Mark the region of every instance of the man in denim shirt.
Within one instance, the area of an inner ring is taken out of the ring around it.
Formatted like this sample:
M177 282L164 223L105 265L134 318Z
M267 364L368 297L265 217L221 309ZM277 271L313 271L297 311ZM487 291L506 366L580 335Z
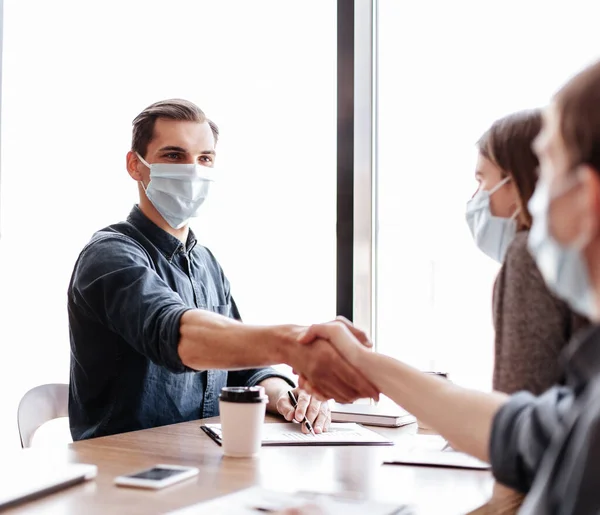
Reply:
M71 345L71 371L69 415L73 440L84 439L218 415L218 396L223 386L263 385L269 398L268 409L301 422L305 414L316 432L326 431L331 420L328 405L296 388L298 407L294 410L286 393L295 386L290 379L265 366L286 362L321 385L320 397L334 397L347 402L359 397L378 395L370 383L323 340L315 340L309 349L297 342L306 329L296 326L259 327L242 324L225 275L211 252L199 244L187 224L206 198L212 178L218 129L196 105L181 99L151 104L133 122L132 150L127 154L127 171L138 184L140 201L125 221L98 231L82 251L76 263L68 291L68 305Z

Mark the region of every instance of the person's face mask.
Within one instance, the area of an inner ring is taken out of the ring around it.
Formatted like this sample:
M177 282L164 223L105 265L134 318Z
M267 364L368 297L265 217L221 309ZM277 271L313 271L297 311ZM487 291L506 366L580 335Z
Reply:
M490 197L510 180L510 177L506 177L493 188L488 191L480 189L467 204L466 220L477 247L491 258L500 263L504 261L508 247L514 238L517 228L516 218L520 212L520 208L509 218L497 217L492 215L490 207Z
M552 202L569 193L578 184L574 182L551 197L550 186L546 179L540 178L533 196L528 205L529 210L533 218L533 222L528 239L528 246L550 290L556 295L568 303L573 310L589 318L594 318L596 311L595 297L588 273L587 265L582 251L586 243L580 238L571 245L564 245L558 242L552 235L550 229L549 213Z
M198 210L204 202L207 196L210 184L214 179L214 169L197 164L147 163L140 155L136 153L141 162L150 169L150 181L147 187L143 186L147 197L161 215L172 228L178 229L187 224L190 218L197 216Z

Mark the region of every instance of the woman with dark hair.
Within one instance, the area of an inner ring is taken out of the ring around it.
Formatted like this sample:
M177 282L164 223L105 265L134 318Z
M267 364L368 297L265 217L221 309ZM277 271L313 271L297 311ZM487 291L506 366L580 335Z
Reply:
M479 153L475 175L479 185L477 192L468 203L466 218L476 244L485 254L502 264L494 287L493 302L493 315L495 330L495 359L493 379L493 389L507 393L526 390L539 394L560 381L559 355L574 333L587 324L587 320L572 312L568 305L550 292L527 247L527 241L532 219L527 206L537 183L539 162L531 146L541 129L542 119L539 109L514 113L494 122L477 143Z

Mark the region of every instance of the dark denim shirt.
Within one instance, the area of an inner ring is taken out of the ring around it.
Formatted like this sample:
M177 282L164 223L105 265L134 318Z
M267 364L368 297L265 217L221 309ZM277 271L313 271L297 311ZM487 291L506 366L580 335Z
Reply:
M292 384L290 380L270 368L235 371L216 370L194 371L183 365L178 354L180 317L190 308L200 308L238 319L240 315L230 292L230 286L220 266L210 251L198 243L190 230L186 245L154 224L135 206L126 221L98 231L82 251L76 263L68 291L68 307L71 349L69 414L72 438L78 440L219 415L218 396L222 387L228 385L254 385L269 377L281 377Z
M494 474L499 481L509 486L528 493L519 514L600 514L600 327L596 326L579 333L565 350L563 357L566 380L566 385L553 387L538 397L526 392L517 393L500 409L494 419L490 444L490 458Z

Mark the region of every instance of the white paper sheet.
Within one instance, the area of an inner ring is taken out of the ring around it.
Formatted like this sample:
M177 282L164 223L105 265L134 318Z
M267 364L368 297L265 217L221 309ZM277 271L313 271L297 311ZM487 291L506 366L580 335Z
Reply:
M315 435L302 433L300 424L286 423L274 423L270 424L264 424L262 445L332 445L391 444L390 441L374 431L365 428L355 423L332 423L330 427L329 431ZM220 424L207 424L206 427L212 429L220 438L221 432L221 428Z
M269 491L256 486L238 492L171 512L172 515L257 515L261 513L271 513L290 508L295 508L312 504L318 506L322 515L401 515L414 513L410 506L387 504L322 493L288 493Z
M436 435L409 435L397 440L393 449L384 457L384 464L413 465L425 465L456 468L478 469L485 470L490 468L489 464L482 461L467 454L450 449L442 450L446 444L446 440L440 436Z

